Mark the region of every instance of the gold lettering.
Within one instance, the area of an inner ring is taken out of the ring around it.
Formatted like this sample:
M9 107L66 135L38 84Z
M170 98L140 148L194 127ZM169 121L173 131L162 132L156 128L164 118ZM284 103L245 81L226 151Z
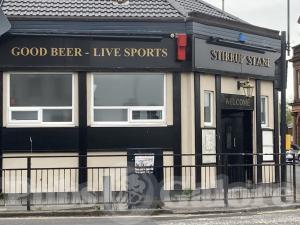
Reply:
M168 49L164 48L162 50L162 55L160 55L164 58L166 58L168 55Z
M119 48L115 48L114 51L114 56L117 57L121 57L121 49Z
M129 57L130 55L130 50L127 48L125 48L124 51L124 55L125 57Z
M138 56L142 58L146 56L147 56L147 53L146 49L142 48L138 50Z
M74 56L78 57L81 56L82 56L82 49L80 48L75 48L74 51Z
M48 54L48 50L45 48L40 48L40 56L44 57L45 56Z
M11 54L14 56L19 56L20 54L20 48L18 47L14 47L13 49L12 47Z
M59 55L58 50L57 48L51 48L51 56L58 56Z
M155 57L154 54L154 49L148 48L147 51L147 57Z
M23 48L21 48L21 55L24 56L28 56L29 54L29 48L25 47Z
M93 56L95 57L99 56L97 49L98 48L93 48Z
M66 56L66 49L64 48L59 48L59 56Z

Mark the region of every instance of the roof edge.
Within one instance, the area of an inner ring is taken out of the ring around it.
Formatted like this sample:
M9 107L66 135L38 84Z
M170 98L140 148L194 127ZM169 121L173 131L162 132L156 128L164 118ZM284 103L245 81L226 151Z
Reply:
M79 17L73 16L65 17L67 16L7 16L7 18L11 21L20 21L24 20L29 21L41 21L45 20L54 21L62 21L60 20L67 21L77 21L75 22L83 21L81 22L88 21L94 21L98 22L105 21L110 21L115 22L113 21L120 22L131 22L135 21L140 22L146 21L144 22L157 22L161 21L166 22L184 22L186 18L182 17L170 17L166 18L156 17L93 17L83 16Z
M280 31L274 30L253 25L252 24L235 21L220 18L212 16L207 15L203 13L197 12L192 12L188 14L190 16L188 20L197 22L208 25L214 26L231 29L237 30L243 32L259 35L276 39L281 39L280 35Z

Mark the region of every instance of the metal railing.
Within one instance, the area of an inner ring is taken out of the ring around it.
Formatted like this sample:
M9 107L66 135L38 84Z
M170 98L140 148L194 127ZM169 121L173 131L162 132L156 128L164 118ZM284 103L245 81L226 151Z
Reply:
M297 162L295 157L290 163L281 163L282 154L272 154L273 161L262 162L263 154L238 154L194 155L154 154L154 165L147 163L142 166L128 160L128 154L115 154L107 155L101 154L99 155L77 156L39 156L17 157L2 157L3 164L1 183L0 205L4 207L26 207L28 211L34 206L45 206L68 205L80 206L85 205L94 205L101 208L113 210L142 207L147 208L160 207L164 204L182 202L189 202L222 201L227 207L231 200L268 198L279 198L283 201L297 201ZM79 167L80 157L87 157L87 166ZM203 161L206 156L209 163L199 165L195 163L199 158ZM281 180L281 172L286 171L287 180ZM181 160L181 165L173 164L179 156ZM153 156L153 154L143 154L147 162L147 156ZM156 163L158 160L161 164Z

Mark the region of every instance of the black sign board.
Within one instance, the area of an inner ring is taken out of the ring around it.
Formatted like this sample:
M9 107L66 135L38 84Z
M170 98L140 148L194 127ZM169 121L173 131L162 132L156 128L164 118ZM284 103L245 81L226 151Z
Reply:
M221 96L221 107L222 109L233 110L254 110L254 97L249 98L245 96L241 95L223 94Z
M170 38L154 39L137 39L133 38L129 39L116 39L85 37L86 38L72 37L48 37L26 36L11 36L0 39L0 68L24 68L41 67L83 69L87 71L91 70L110 69L155 69L180 69L184 63L176 61L176 41Z
M218 71L222 74L223 73L230 73L251 75L255 75L271 77L275 77L275 61L280 57L280 53L276 52L264 51L266 52L262 53L234 48L211 44L207 42L207 40L195 38L194 61L194 66L195 70L200 69Z
M10 31L11 26L10 22L9 22L1 9L0 7L0 36L7 32L9 29Z

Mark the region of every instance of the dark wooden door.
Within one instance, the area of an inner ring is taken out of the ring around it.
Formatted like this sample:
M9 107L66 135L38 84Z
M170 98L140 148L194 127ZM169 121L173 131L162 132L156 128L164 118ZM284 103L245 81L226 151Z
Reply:
M251 161L252 156L248 154L252 152L252 127L251 116L250 112L238 111L237 112L231 111L225 111L222 115L222 153L226 154L228 162L228 176L229 184L237 184L244 183L248 180L251 180L252 168L246 165L252 162ZM223 163L226 158L223 155Z

